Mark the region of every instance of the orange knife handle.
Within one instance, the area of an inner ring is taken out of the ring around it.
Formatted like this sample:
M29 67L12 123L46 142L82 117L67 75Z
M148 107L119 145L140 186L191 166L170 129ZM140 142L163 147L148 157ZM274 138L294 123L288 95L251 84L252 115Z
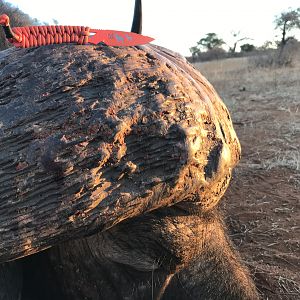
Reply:
M9 17L6 15L0 15L0 25L2 25L5 35L8 41L17 47L25 48L41 46L45 45L67 43L88 44L88 42L90 31L90 27L78 26L35 26L17 27L11 28L9 22Z

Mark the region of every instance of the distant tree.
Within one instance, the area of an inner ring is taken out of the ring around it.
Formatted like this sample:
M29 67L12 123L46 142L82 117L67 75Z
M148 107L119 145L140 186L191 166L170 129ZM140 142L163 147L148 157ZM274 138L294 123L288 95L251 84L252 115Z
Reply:
M37 25L38 23L37 19L33 19L28 15L23 12L18 8L7 2L2 0L0 0L0 14L7 14L10 18L10 22L13 27L24 26L33 25ZM8 42L7 42L4 34L2 28L0 28L0 51L5 49L9 47L10 46Z
M202 54L200 58L201 58L202 61L210 61L215 60L222 59L226 57L227 57L227 53L224 49L219 47L216 47Z
M236 50L238 43L239 43L245 40L250 40L250 38L246 37L240 37L240 31L237 32L233 31L231 33L234 39L234 44L231 46L229 46L229 52L234 53L236 52Z
M286 12L282 12L280 15L275 18L275 28L280 30L281 32L281 41L279 42L279 46L283 47L287 44L288 40L292 39L294 37L292 36L288 36L288 32L294 29L300 29L300 7L296 9L291 9L291 8L287 11Z
M189 49L192 55L193 62L194 61L195 61L201 52L199 48L196 46L194 46Z
M275 45L277 44L271 41L265 41L261 46L256 49L260 50L275 49L277 45Z
M255 46L252 44L247 43L240 46L242 52L250 52L255 50Z
M216 33L207 33L205 37L199 40L198 45L198 46L202 47L206 50L208 51L216 48L220 48L225 43L222 39L218 37Z

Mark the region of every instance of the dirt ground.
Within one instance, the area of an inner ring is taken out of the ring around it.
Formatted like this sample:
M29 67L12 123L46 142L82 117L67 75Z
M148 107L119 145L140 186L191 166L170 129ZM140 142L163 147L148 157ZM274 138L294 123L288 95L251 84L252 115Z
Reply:
M253 58L239 58L198 64L194 65L210 80L230 110L234 125L242 146L242 160L234 172L231 184L222 201L231 237L251 271L262 298L266 300L285 299L293 300L300 299L300 145L300 55L293 58L293 67L272 67L258 68Z

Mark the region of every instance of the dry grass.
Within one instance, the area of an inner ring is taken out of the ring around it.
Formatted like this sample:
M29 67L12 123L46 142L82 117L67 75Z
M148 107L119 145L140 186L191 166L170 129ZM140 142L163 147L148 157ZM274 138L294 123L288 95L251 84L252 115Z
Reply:
M231 233L231 237L249 266L263 300L300 300L300 150L300 50L294 57L291 67L277 67L273 65L266 68L258 68L253 65L253 58L238 58L194 64L200 71L214 86L229 109L233 120L234 126L242 145L242 159L235 171L232 182L225 196L225 200L223 204L228 216L227 222Z
M234 122L243 125L243 135L250 135L258 127L262 136L268 135L267 128L261 128L262 124L269 120L272 124L272 130L276 131L276 135L268 141L269 154L265 157L260 157L263 168L285 167L289 167L300 172L300 157L299 148L300 142L299 138L300 134L300 50L298 56L294 56L294 67L283 67L257 68L253 67L252 62L253 57L237 58L195 64L195 67L199 69L204 76L212 83L230 110ZM261 152L265 152L265 143L258 143L256 153L259 157ZM258 110L254 115L250 112L254 110ZM248 107L245 101L251 104ZM281 114L280 118L275 117Z

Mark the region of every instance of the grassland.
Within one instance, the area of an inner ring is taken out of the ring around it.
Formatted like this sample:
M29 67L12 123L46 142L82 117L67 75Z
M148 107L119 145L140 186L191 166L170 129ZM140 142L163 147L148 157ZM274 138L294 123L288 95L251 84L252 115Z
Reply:
M272 66L259 68L254 58L238 58L195 64L196 68L212 83L229 109L242 146L242 160L234 172L232 183L223 200L223 205L227 215L227 222L231 237L250 269L263 299L267 300L296 300L300 299L300 51L293 56L292 64L287 67Z

